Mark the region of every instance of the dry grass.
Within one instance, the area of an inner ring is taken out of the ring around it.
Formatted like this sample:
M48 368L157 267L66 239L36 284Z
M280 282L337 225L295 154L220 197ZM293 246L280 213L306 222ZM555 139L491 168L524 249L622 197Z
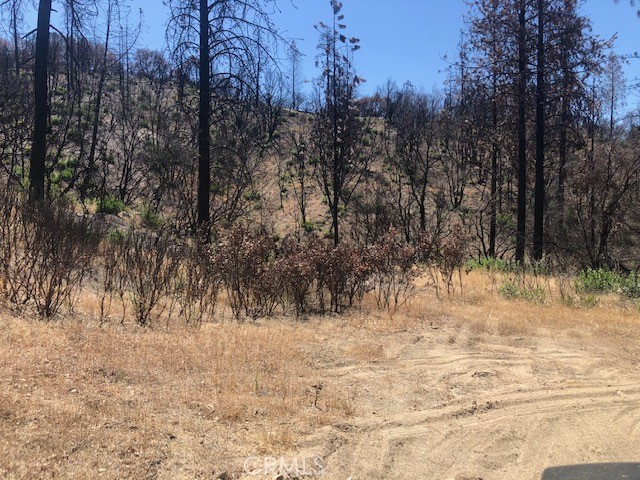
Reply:
M228 468L239 455L291 450L296 438L309 432L310 425L326 424L344 415L344 407L327 402L322 410L313 407L308 390L309 366L297 345L307 340L308 333L294 326L275 322L267 327L252 325L207 325L197 332L179 331L171 333L98 327L74 321L65 324L29 322L4 316L0 324L0 369L4 386L0 395L0 478L96 478L154 478L163 472L171 472L171 477L195 478Z
M612 326L619 327L636 327L640 321L640 312L637 305L633 302L621 299L618 295L603 295L597 297L598 303L594 306L578 302L573 305L567 305L560 296L556 280L551 278L546 280L547 300L542 304L520 299L509 299L502 296L493 288L491 279L482 273L474 271L463 275L463 293L457 292L451 295L441 294L437 296L431 291L411 300L401 312L405 317L419 323L456 324L467 326L481 321L489 331L516 332L524 333L541 328L564 329L602 327Z
M386 332L447 328L444 341L451 345L471 346L491 338L528 339L538 330L564 331L571 335L596 334L599 341L616 341L621 332L636 330L640 317L636 307L613 296L601 298L595 308L570 307L561 301L550 282L550 299L544 306L523 300L508 300L493 291L490 278L476 271L464 277L463 294L438 295L426 288L397 312L382 312L366 307L343 317L312 319L304 323L272 319L254 324L204 324L199 330L173 326L170 331L137 329L130 320L120 327L119 322L98 326L96 300L82 297L78 307L83 317L45 324L0 313L0 376L3 386L0 395L0 478L215 478L221 471L233 472L247 455L294 452L297 441L317 428L358 414L359 406L349 393L323 380L323 369L340 362L361 364L387 361ZM324 384L317 397L313 385Z
M364 343L358 343L350 346L345 352L347 356L356 360L362 363L367 363L380 361L384 359L384 349L382 344L371 342L366 342Z

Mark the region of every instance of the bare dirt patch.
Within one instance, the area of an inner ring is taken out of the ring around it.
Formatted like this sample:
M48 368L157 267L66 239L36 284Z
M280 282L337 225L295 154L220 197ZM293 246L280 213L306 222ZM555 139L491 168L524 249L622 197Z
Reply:
M355 417L341 424L323 427L297 445L304 455L322 458L329 478L406 479L539 479L545 467L564 464L640 460L640 426L640 361L635 343L626 330L614 335L615 326L607 327L607 337L585 331L578 339L572 329L559 327L551 331L541 327L525 328L481 321L464 325L444 318L435 325L384 333L367 330L345 330L340 337L370 345L373 339L384 338L384 361L352 361L348 356L336 358L336 347L330 342L319 343L311 356L318 359L317 369L323 372L325 381L350 393L356 410Z

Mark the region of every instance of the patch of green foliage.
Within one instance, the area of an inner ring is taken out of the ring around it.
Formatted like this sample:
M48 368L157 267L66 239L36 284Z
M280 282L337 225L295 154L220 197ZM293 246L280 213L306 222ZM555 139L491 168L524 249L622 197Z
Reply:
M466 267L467 271L482 270L493 272L506 273L513 273L517 268L517 263L499 258L486 257L482 257L479 259L471 259L466 262Z
M110 194L98 200L97 212L105 214L117 215L123 211L125 207L124 203L117 197L114 195Z
M612 271L600 268L598 269L593 269L589 268L580 272L575 282L576 291L583 293L608 293L617 292L620 286L622 279L620 275Z
M308 220L306 221L301 223L301 225L305 232L310 233L316 230L318 226L313 222Z
M544 288L537 286L525 286L514 280L507 280L499 287L498 292L504 297L508 299L519 299L529 301L538 304L544 304L547 299L547 294Z
M640 298L640 275L637 273L632 273L627 276L623 278L620 289L620 293L630 298L634 298L635 299Z
M141 215L144 224L149 228L155 229L159 229L163 227L165 223L164 219L156 212L153 209L150 204L144 204L142 208Z
M630 298L640 298L640 275L633 273L626 275L602 268L596 269L589 268L580 272L575 282L576 291L583 293L601 294L612 293L617 293Z

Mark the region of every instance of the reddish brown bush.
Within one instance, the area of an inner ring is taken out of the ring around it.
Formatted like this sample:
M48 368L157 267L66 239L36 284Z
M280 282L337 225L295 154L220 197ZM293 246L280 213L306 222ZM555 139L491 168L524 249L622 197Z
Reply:
M284 240L282 249L283 259L280 263L280 274L286 293L285 301L289 304L294 306L296 317L300 317L302 314L306 313L309 307L308 303L309 295L313 285L317 282L316 258L320 248L318 242L315 238L311 241L301 243L293 239Z
M396 230L389 230L379 243L371 247L369 251L369 260L373 268L372 280L375 291L376 301L379 308L395 308L408 299L414 288L413 281L419 272L416 266L416 257L420 248L400 243Z
M461 270L466 260L469 241L469 236L462 225L455 224L449 233L443 240L437 255L437 264L443 279L447 285L447 289L449 293L453 290L453 277L456 272L461 276Z
M251 318L255 318L272 315L278 305L282 303L282 290L275 240L264 232L256 233L251 232L246 226L236 225L221 234L217 243L212 249L213 264L218 271L226 292L233 313L236 318L240 318L242 313Z
M178 270L178 276L174 292L179 308L179 316L187 325L199 325L205 317L213 317L214 315L222 279L220 273L213 263L208 246L201 243L197 243L193 245L187 245L182 248L181 260Z

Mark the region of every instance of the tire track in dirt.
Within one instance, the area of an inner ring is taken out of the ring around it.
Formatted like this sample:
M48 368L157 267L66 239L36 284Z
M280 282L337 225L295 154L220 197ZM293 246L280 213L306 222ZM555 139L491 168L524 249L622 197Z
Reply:
M598 345L574 345L575 341L539 338L536 345L528 347L483 343L470 346L447 345L442 339L444 332L433 333L426 341L389 348L395 355L378 362L342 366L323 372L328 381L356 390L358 416L345 423L323 428L299 444L301 451L323 458L328 478L388 478L461 479L538 479L542 470L548 465L594 461L640 460L640 370L624 361L617 362L614 353ZM415 385L421 385L428 405L412 410L405 409L407 400L415 391ZM397 335L388 342L406 342L409 335Z

